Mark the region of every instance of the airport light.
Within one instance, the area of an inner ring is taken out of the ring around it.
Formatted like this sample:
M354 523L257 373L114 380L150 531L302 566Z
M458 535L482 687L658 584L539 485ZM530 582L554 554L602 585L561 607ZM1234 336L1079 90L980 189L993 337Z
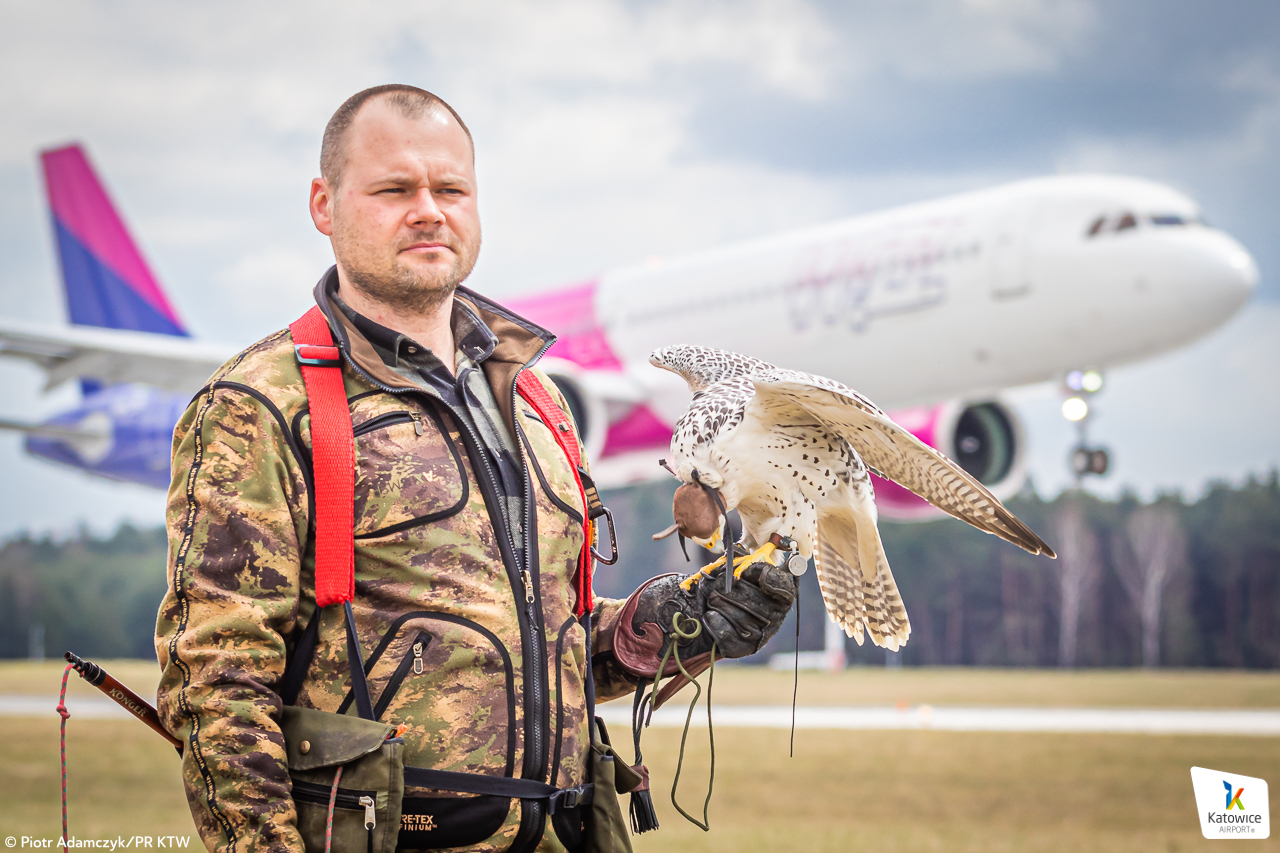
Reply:
M1103 376L1098 370L1073 370L1068 373L1065 379L1065 384L1068 389L1073 392L1090 394L1098 392L1103 386Z
M1089 409L1087 402L1083 399L1079 397L1070 397L1063 402L1062 407L1062 412L1065 418L1074 422L1078 422L1084 419L1088 415Z

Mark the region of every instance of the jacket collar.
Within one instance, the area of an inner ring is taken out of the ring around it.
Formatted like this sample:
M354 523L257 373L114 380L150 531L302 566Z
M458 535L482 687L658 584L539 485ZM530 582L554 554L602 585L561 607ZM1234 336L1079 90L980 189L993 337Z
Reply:
M466 354L479 363L488 380L509 428L515 436L513 402L515 379L520 370L533 365L556 339L552 333L468 288L458 286L454 299L492 332L492 351ZM418 386L388 367L370 342L329 296L337 287L337 271L334 265L320 279L314 289L316 303L326 318L338 344L357 367L379 382L395 390L417 390Z

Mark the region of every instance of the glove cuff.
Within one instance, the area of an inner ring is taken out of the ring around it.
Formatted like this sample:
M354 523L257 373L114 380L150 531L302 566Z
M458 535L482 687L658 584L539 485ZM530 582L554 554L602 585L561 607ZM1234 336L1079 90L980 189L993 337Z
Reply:
M661 659L666 634L660 626L652 622L645 622L637 629L632 625L641 596L652 585L667 578L682 577L677 573L667 573L647 580L628 597L619 614L613 639L613 653L620 665L630 674L644 678L652 678L656 675ZM675 660L668 659L663 675L670 675L678 671Z

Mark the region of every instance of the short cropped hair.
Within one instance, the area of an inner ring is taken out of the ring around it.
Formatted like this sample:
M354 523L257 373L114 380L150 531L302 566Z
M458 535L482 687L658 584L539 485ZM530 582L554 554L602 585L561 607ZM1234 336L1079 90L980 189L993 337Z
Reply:
M474 157L474 142L468 128L456 111L441 98L425 90L405 84L385 84L366 89L350 97L340 106L327 123L323 136L320 155L320 168L322 176L332 189L338 186L346 159L344 138L360 109L371 99L380 98L407 118L416 119L426 114L429 110L443 107L454 118L467 136Z

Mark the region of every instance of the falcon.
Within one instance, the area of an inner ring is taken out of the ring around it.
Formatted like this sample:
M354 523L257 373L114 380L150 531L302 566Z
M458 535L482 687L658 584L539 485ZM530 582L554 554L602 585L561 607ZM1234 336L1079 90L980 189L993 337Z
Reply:
M1031 552L1056 557L1052 549L969 473L889 419L883 411L857 392L831 379L782 368L754 358L707 347L682 345L660 348L651 354L650 363L685 378L694 397L674 428L669 466L680 481L673 505L674 525L655 538L677 531L707 548L715 544L725 523L724 513L736 507L742 520L744 544L752 553L734 559L735 576L755 561L773 562L780 546L813 558L826 609L836 623L861 646L866 633L874 644L896 651L910 635L910 624L879 536L871 472L897 482L945 512ZM687 590L726 560L724 556L683 582Z

